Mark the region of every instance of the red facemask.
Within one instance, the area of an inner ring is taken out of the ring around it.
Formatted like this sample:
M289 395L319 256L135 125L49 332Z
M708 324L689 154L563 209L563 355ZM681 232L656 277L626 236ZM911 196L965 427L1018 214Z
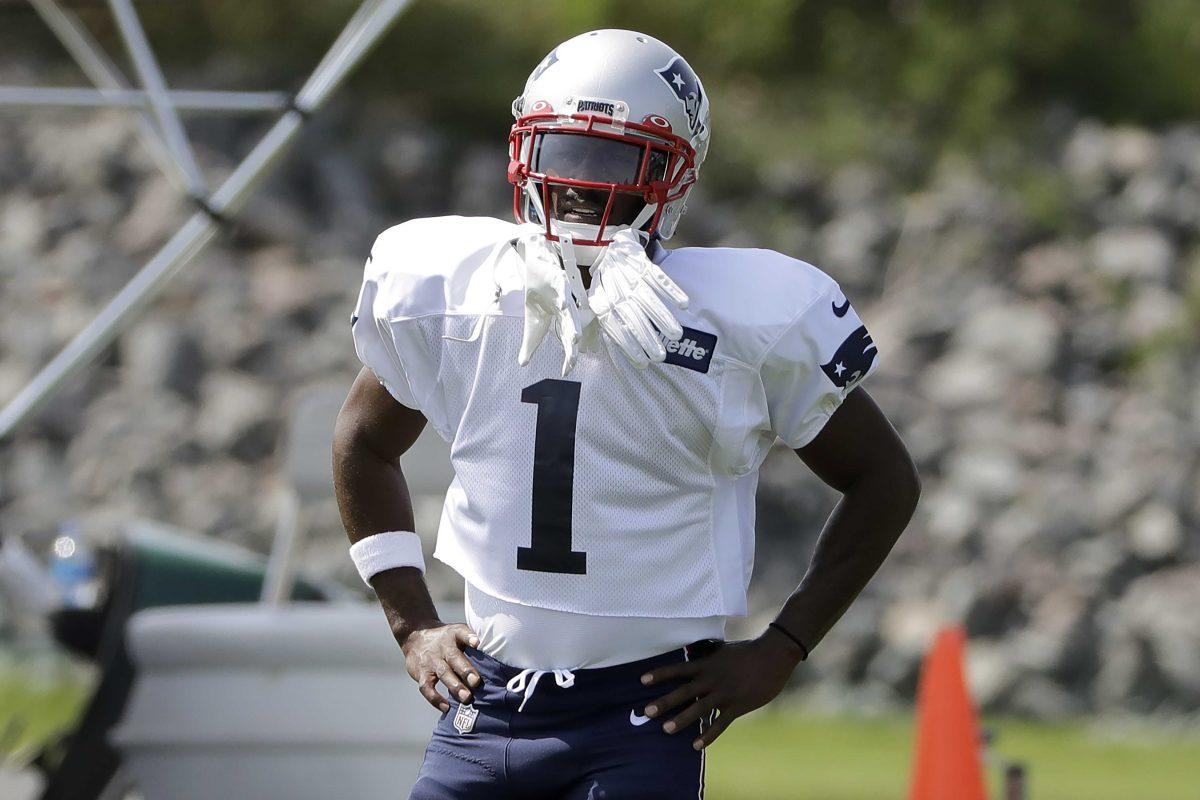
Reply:
M545 225L548 240L558 241L551 227L550 219L598 226L595 240L574 239L577 245L606 247L612 240L605 230L630 225L647 204L656 204L652 217L639 227L651 235L656 231L666 204L682 197L695 180L695 151L686 140L671 133L668 121L653 114L642 123L618 122L607 116L592 114L557 115L546 102L535 102L531 113L519 117L509 133L510 157L507 180L514 185L514 214L519 222L537 221ZM537 211L525 193L529 187L538 194L544 219L530 220L530 210Z

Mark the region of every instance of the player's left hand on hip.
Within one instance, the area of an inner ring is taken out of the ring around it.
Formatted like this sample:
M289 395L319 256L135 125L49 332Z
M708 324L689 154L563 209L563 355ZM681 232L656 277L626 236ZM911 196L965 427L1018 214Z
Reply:
M584 296L583 309L571 288L571 281L553 244L545 240L541 227L533 226L532 230L519 240L519 251L523 257L525 285L524 330L518 360L519 366L527 366L551 327L556 327L564 353L562 376L566 376L576 364L582 331L590 317Z
M728 643L710 655L690 661L660 667L642 676L642 683L654 685L677 679L684 680L683 685L649 703L643 714L653 719L666 719L662 729L669 735L686 730L715 711L716 717L692 743L696 750L709 746L737 718L768 703L781 692L799 661L798 654L788 648L775 637L760 637L753 640Z
M676 342L682 335L682 328L667 303L684 310L688 304L688 296L646 253L643 241L636 232L626 229L617 233L596 264L591 268L592 284L589 296L592 307L603 331L637 367L644 368L651 362L662 362L666 355L663 337Z

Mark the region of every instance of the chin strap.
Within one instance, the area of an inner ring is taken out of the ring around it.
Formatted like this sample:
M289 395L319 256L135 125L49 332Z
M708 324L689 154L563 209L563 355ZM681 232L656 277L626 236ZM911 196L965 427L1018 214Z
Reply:
M647 223L652 218L658 207L658 203L647 203L635 218L629 227L640 233L644 233L641 229L643 225Z
M562 239L572 235L563 229L559 221L550 216L543 205L540 193L534 188L535 182L530 180L525 183L523 190L533 209L542 221L541 226L544 231L548 229L552 234ZM629 225L607 226L606 232L610 241L617 232L626 228L634 230L641 236L645 236L645 232L640 229L653 218L659 207L657 202L646 203ZM578 249L589 248L597 251L588 266L599 262L604 247L589 245L573 245ZM588 226L595 229L594 237L599 235L599 226ZM581 263L576 255L577 263Z

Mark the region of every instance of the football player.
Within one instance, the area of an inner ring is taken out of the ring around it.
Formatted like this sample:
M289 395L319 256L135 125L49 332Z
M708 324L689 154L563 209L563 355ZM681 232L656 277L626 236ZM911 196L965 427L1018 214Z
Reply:
M678 53L649 35L602 29L559 44L535 69L515 103L508 170L517 221L456 217L411 220L379 235L368 261L351 331L363 368L337 421L334 464L339 504L358 570L376 592L420 691L441 712L412 796L419 800L474 798L692 798L703 795L704 751L736 718L771 701L871 578L910 519L919 493L917 473L902 441L860 384L878 363L875 343L835 280L808 264L766 249L663 247L675 231L708 149L710 101L696 73ZM818 541L809 570L768 627L752 640L724 642L725 620L747 612L758 466L779 438L820 478L842 494ZM466 624L445 624L430 601L410 497L397 461L428 424L450 445L455 477L446 497L434 554L465 578Z

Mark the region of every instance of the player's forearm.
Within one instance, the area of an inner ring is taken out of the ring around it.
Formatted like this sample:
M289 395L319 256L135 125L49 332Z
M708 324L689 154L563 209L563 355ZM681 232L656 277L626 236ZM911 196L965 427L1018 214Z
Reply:
M812 650L840 618L878 570L912 517L919 494L919 480L909 464L898 464L868 472L846 490L819 537L809 569L798 587L784 605L775 620Z
M352 543L375 533L398 530L413 531L415 526L412 502L400 465L378 455L362 442L343 441L335 450L334 465L335 489L345 529ZM377 573L371 581L396 639L402 644L412 631L439 624L439 619L421 570L411 567L402 567Z

